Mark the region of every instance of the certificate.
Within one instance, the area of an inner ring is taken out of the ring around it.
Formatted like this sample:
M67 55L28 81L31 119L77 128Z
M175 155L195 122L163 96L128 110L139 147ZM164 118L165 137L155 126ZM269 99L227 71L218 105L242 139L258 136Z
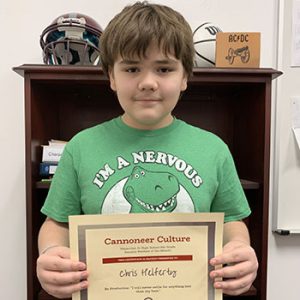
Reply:
M213 283L208 274L213 268L208 264L209 259L221 253L223 236L223 213L157 213L151 214L94 215L70 216L69 221L71 258L86 262L89 275L89 288L74 294L72 300L114 300L118 299L143 300L180 300L184 299L195 300L222 300L222 291L214 289Z

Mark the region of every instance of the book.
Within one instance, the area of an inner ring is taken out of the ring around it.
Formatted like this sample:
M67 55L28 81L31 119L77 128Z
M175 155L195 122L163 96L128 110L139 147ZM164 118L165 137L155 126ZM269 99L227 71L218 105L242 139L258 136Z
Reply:
M42 154L42 162L53 162L58 163L63 152L65 146L67 142L63 141L54 140L50 140L48 143L48 145L42 145L43 149Z
M48 145L53 146L61 146L66 144L67 142L63 140L60 140L52 139L48 141Z
M54 175L57 167L59 165L55 162L41 162L40 165L39 173L41 177L49 177Z

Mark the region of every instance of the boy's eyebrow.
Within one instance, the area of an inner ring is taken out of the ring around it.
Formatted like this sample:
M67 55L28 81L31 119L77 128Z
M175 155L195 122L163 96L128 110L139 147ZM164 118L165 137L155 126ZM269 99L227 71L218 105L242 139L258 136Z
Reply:
M127 65L132 65L137 64L141 61L135 60L124 59L124 60L119 61L119 64L124 65L122 64Z
M177 64L178 62L179 61L171 58L169 58L167 59L159 60L155 61L155 63L160 64Z

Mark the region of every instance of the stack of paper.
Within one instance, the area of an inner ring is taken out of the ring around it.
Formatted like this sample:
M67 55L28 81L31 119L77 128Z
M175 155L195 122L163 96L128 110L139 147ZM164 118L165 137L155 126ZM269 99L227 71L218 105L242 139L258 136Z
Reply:
M43 149L42 160L42 162L54 162L58 163L63 152L64 148L66 144L66 141L52 140L50 140L48 144L49 145L42 145Z

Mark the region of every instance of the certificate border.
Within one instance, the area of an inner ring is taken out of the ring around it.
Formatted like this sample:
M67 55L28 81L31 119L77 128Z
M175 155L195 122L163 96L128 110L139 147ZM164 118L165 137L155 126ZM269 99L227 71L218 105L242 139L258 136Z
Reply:
M216 223L215 221L209 222L203 222L154 222L138 223L100 224L82 225L78 225L77 229L78 237L78 248L79 260L86 263L86 231L93 229L100 229L123 228L153 227L190 226L204 226L208 227L207 241L208 257L209 259L215 256L215 237ZM208 300L215 300L215 290L213 286L213 281L208 275ZM88 296L87 289L80 291L80 300L88 300ZM208 273L214 269L208 262Z

